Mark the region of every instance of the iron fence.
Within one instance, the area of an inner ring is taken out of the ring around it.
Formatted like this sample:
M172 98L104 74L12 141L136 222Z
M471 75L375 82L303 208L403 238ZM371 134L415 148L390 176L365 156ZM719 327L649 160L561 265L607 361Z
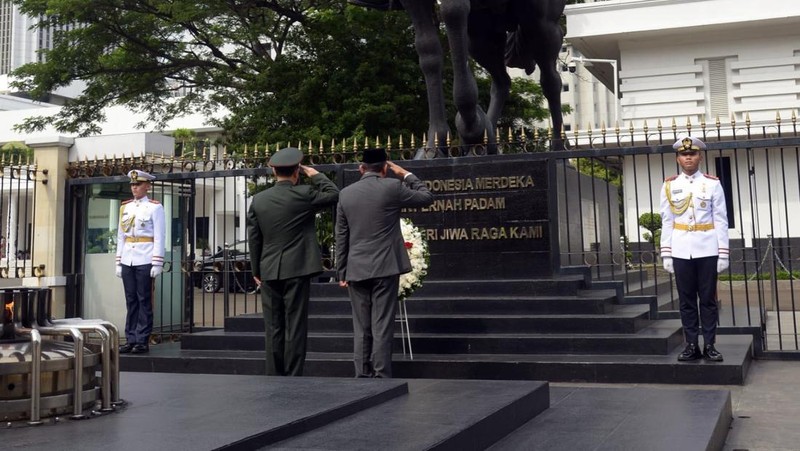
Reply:
M412 138L412 146L392 147L390 139L386 141L391 160L409 160L418 156L453 158L499 153L526 153L555 167L550 185L557 193L549 214L559 221L557 266L589 266L593 279L622 281L626 295L655 295L661 313L667 316L678 308L673 277L662 270L657 248L659 191L664 178L677 173L678 168L671 145L682 134L690 132L708 144L703 170L719 177L725 189L729 212L732 266L720 277L719 294L722 326L761 328L767 350L799 351L796 289L798 284L800 227L792 212L800 209L800 136L793 116L790 124L782 124L779 117L774 124L706 124L648 128L576 131L561 136L570 142L570 151L546 151L551 134L521 130L476 146L461 146L448 142L435 149L416 149ZM179 159L155 155L76 162L67 167L72 205L68 210L75 227L87 227L91 199L119 200L129 195L124 174L133 166L158 174L153 195L157 199L172 199L164 203L172 217L170 240L172 251L158 290L160 299L170 301L157 307L161 319L160 334L173 334L223 326L225 316L260 312L260 297L249 281L245 223L248 194L269 184L271 171L266 166L272 146L243 147L229 154L227 148L205 148L200 159ZM340 185L344 168L357 161L360 147L353 142L306 148L309 162ZM87 261L81 256L90 248L89 237L76 241L67 257L69 272L85 274ZM326 268L332 267L330 245L323 244ZM320 221L332 227L333 211L325 212ZM108 253L110 244L100 250Z

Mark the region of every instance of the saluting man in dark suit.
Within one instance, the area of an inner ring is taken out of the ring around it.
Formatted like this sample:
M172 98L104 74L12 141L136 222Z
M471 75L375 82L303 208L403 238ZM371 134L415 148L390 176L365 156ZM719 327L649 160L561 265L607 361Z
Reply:
M687 345L678 357L678 361L692 361L703 357L711 361L723 361L723 356L715 347L716 330L719 317L716 296L717 274L729 267L729 243L727 209L723 189L717 177L702 173L699 168L706 145L699 139L688 136L676 141L673 146L677 153L677 160L682 173L666 179L661 191L660 211L662 219L662 231L660 243L664 269L675 276L680 305L680 314ZM701 331L704 338L704 347L702 353L698 340Z
M354 358L356 377L392 377L391 361L394 324L398 300L399 275L411 271L411 265L400 228L400 213L402 208L429 206L433 201L433 195L415 175L391 162L387 162L385 149L365 149L360 167L361 179L342 190L337 210L336 227L336 269L340 286L348 288L353 312L354 334ZM398 179L386 177L389 169Z
M269 161L277 180L274 186L254 196L247 217L247 229L252 270L255 281L260 286L266 335L266 375L302 376L306 352L308 312L311 278L322 271L321 254L315 231L315 215L319 210L336 204L340 191L325 175L312 168L300 165L304 154L297 148L284 148L275 153ZM311 185L298 184L301 173L310 178Z

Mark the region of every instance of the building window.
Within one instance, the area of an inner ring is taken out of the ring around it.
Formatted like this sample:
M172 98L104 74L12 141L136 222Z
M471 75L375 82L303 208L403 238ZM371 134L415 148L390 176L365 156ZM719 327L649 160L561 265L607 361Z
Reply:
M701 61L706 68L707 86L706 96L707 101L706 110L708 115L713 118L719 117L724 118L729 117L729 79L726 61L723 57Z
M562 86L562 92L569 92L570 89L570 85L567 83L563 83Z

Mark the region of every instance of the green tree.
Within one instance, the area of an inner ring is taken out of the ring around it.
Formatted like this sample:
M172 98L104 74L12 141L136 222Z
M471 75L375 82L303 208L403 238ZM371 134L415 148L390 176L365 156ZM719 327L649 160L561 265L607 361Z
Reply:
M643 238L649 242L654 244L657 249L660 247L660 239L662 224L662 219L659 213L648 212L641 215L638 219L639 226L650 231L643 234Z
M322 140L327 147L331 138L418 134L428 128L425 86L413 44L413 30L405 12L380 12L350 5L344 0L260 0L240 2L209 0L201 2L181 0L82 0L70 1L12 0L25 14L43 18L36 27L54 31L53 49L43 51L42 61L25 65L14 71L14 89L42 99L50 92L78 81L87 85L81 96L68 101L55 117L29 117L16 127L23 131L41 130L50 125L62 133L99 134L105 107L122 104L146 116L147 125L159 130L172 118L190 112L212 113L222 111L225 117L216 123L228 131L228 143L272 143ZM513 93L508 105L521 121L544 116L530 85Z
M33 156L33 150L22 142L12 141L4 144L0 149L0 153L3 161L14 163L27 163Z

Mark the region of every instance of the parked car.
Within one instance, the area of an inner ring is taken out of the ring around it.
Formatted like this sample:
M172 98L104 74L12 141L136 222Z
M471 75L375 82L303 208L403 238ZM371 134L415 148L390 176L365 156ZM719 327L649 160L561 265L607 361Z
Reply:
M238 241L230 245L226 245L226 248L221 250L196 262L193 273L194 286L208 293L219 292L224 286L224 276L228 274L228 290L250 293L257 291L257 287L254 281L249 259L248 241Z

